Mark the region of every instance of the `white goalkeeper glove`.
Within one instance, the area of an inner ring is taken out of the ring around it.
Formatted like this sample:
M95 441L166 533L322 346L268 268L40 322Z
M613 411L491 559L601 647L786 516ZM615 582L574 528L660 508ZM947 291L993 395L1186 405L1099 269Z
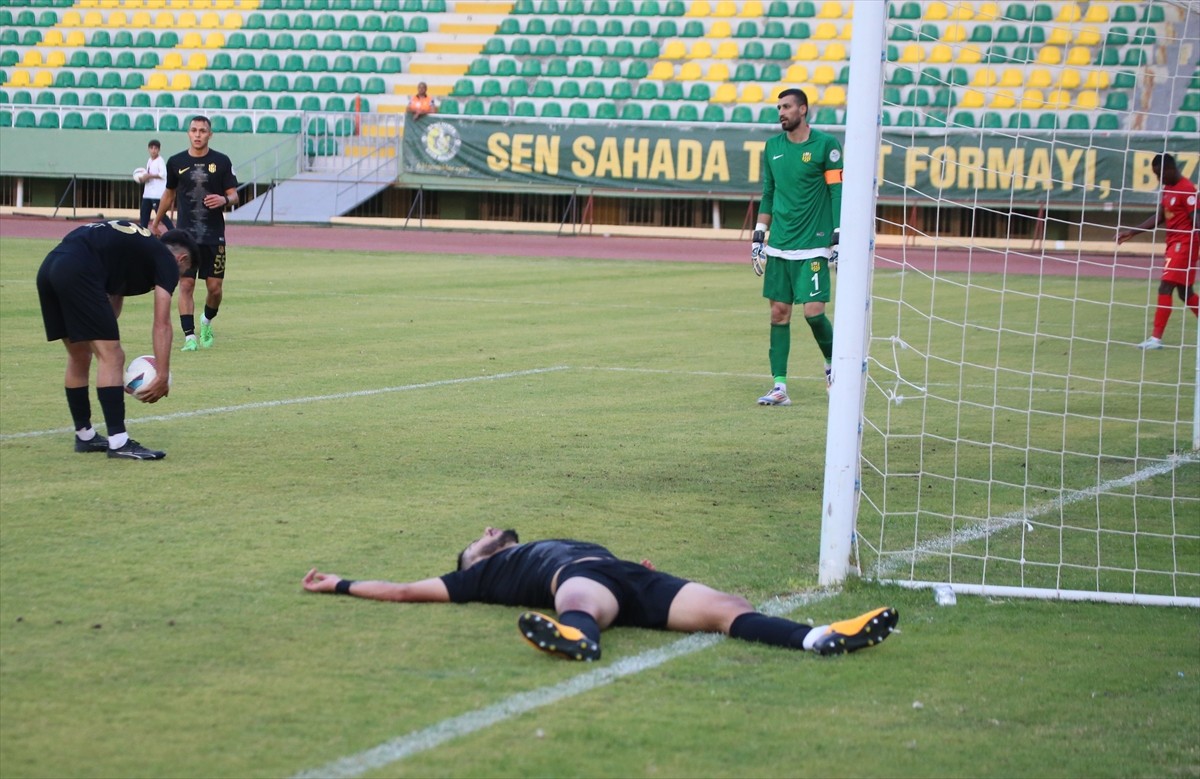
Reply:
M752 249L751 253L752 263L752 268L757 276L763 276L767 259L765 252L765 230L761 229L756 229L752 236Z
M840 228L834 229L831 245L831 255L828 261L829 268L836 275L839 255Z

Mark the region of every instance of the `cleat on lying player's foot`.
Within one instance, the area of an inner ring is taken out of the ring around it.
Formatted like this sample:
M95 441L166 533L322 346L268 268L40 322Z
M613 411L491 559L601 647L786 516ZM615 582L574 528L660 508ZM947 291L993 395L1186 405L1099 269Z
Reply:
M816 641L813 648L819 654L826 656L839 655L870 647L882 642L893 632L898 622L898 612L893 608L884 606L854 618L831 624L827 633Z
M1142 343L1138 344L1137 348L1144 350L1155 350L1163 348L1163 344L1160 338L1151 336Z
M130 438L124 446L117 448L109 448L107 457L140 460L156 460L164 458L167 454L163 451L152 450L143 446L136 441Z
M832 384L832 370L831 366L827 365L824 369L826 382L827 393L830 389Z
M80 453L97 452L104 452L108 450L108 441L106 437L97 434L89 440L85 441L75 437L75 442L74 447L75 451Z
M600 646L576 628L562 624L547 616L536 612L526 612L519 617L518 626L523 639L532 646L540 651L573 660L586 661L599 660L601 653Z
M776 386L769 392L757 400L758 405L773 406L788 406L791 402L785 390Z
M192 352L198 350L198 342L194 336L186 338L184 343L180 350L183 352Z
M201 323L198 332L200 346L205 349L210 348L214 345L215 340L212 325Z

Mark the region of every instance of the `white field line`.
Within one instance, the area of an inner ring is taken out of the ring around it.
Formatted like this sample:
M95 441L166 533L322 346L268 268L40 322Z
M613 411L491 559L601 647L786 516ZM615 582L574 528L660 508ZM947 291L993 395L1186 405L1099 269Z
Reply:
M438 722L428 727L316 768L297 773L291 779L351 779L436 747L446 742L484 729L528 712L606 685L618 679L652 669L673 659L700 651L720 643L726 636L710 633L690 634L665 646L619 660L608 666L584 672L564 682L512 695L498 703ZM760 609L764 613L775 615L787 614L804 605L829 598L834 593L825 591L771 600Z
M568 366L556 366L482 376L437 380L429 382L324 395L267 401L203 409L156 416L131 418L131 422L138 423L157 421L168 421L241 411L362 397L472 383L521 377L568 370ZM0 441L73 432L71 428L56 429L5 434L0 435Z

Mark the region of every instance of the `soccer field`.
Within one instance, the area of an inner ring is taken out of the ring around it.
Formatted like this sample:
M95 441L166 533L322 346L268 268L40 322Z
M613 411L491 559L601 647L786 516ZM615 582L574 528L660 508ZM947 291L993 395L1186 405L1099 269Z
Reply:
M129 403L130 434L169 455L163 462L132 463L74 454L61 384L63 349L44 341L33 278L49 241L0 238L0 764L6 777L553 776L573 777L1008 776L1200 776L1200 622L1195 611L960 597L956 608L938 608L929 594L857 583L835 593L816 589L827 400L818 352L804 331L794 335L790 408L758 408L753 400L767 388L767 309L748 264L674 263L234 247L213 350L174 356L172 396L153 406ZM352 578L416 579L445 573L461 548L487 525L518 528L524 538L577 537L748 598L774 612L820 624L887 603L900 608L900 632L878 649L832 660L710 637L617 628L605 634L603 661L581 666L539 655L519 640L515 609L490 606L398 605L306 594L299 579L313 565ZM127 299L121 321L127 357L150 352L150 299ZM1194 463L1175 489L1200 491ZM1127 295L1145 298L1144 283L1130 279Z

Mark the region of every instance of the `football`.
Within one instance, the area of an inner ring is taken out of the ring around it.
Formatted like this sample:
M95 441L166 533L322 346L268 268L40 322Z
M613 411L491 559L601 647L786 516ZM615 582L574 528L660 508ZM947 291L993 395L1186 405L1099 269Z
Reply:
M143 183L142 177L147 174L147 169L143 167L138 167L133 171L132 176L133 180L139 183Z
M124 388L127 393L136 396L141 387L153 381L157 375L156 361L154 356L144 355L136 358L131 361L124 374ZM167 382L170 383L170 375Z

